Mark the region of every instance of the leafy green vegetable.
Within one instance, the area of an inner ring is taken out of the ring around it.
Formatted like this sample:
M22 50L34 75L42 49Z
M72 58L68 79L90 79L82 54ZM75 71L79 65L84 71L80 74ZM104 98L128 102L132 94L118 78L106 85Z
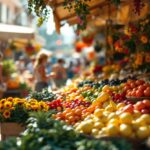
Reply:
M49 92L47 88L45 89L41 92L38 92L34 91L29 94L29 97L32 98L36 99L37 100L50 101L51 101L57 98L55 94L51 92Z

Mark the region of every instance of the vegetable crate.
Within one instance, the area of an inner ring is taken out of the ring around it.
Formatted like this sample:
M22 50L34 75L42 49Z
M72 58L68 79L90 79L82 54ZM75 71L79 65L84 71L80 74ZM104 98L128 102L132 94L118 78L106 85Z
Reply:
M0 140L2 141L10 137L15 137L21 135L19 134L25 130L25 129L26 128L17 123L0 123L0 137L1 135Z

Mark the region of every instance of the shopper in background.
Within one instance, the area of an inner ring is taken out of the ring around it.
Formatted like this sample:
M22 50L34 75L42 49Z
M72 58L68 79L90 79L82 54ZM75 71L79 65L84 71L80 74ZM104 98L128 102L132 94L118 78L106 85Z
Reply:
M55 76L52 74L47 75L46 72L46 66L48 58L49 57L45 54L40 54L36 59L35 61L34 70L35 87L35 91L39 92L43 90L44 88L48 88L48 82L50 79L51 78Z
M6 85L3 80L3 67L2 63L3 55L0 51L0 98L4 97L3 96L3 94L6 90Z
M30 62L27 64L27 68L32 75L34 72L34 64L36 59L35 56L33 56L30 58Z
M61 59L58 59L57 63L52 66L52 72L54 72L55 76L54 81L56 85L57 89L58 88L62 86L65 85L67 78L67 72L65 67L64 66L65 62L64 59L60 58Z
M74 76L74 65L73 61L70 61L70 62L67 68L67 75L68 79L72 79Z

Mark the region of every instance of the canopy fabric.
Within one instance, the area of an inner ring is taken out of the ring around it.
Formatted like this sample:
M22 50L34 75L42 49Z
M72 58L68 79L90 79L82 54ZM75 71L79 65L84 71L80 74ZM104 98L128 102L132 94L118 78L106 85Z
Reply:
M130 21L135 21L141 18L147 14L148 13L149 13L150 4L149 0L142 0L146 2L146 4L142 10L141 15L136 15L133 10L134 7L132 2L130 1L132 0L121 0L121 6L118 8L113 5L111 5L110 10L110 19L111 19L115 22L124 24ZM54 20L56 25L56 28L57 32L60 32L61 22L67 21L70 25L73 25L78 23L78 20L74 10L69 11L66 9L64 9L64 0L54 0L52 1L48 1L48 5L49 5L52 7L54 16ZM88 22L93 22L93 20L95 24L99 26L100 25L104 25L104 23L108 18L108 1L106 0L92 0L88 2L87 3L89 7L90 13L87 17ZM98 23L99 20L103 21L100 23Z
M33 28L19 26L13 25L0 24L0 38L1 40L5 40L17 38L22 38L33 39L34 37L34 32L35 32Z

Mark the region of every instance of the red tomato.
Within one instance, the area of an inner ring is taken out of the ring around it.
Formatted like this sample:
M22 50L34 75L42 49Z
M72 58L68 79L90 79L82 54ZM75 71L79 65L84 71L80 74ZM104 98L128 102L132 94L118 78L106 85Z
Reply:
M137 102L134 106L135 109L140 111L145 108L145 104L143 102L139 101L140 102Z
M150 95L150 87L147 87L144 91L144 96L149 97Z
M143 96L143 91L139 90L137 90L136 93L136 97L138 97L138 98Z
M136 82L136 85L141 85L145 83L145 81L143 80L136 80L135 84Z
M133 91L137 91L138 89L137 88L133 88L132 92Z
M142 85L138 86L138 89L144 91L147 87L145 85Z
M144 100L142 101L145 105L145 106L150 108L150 100Z
M136 86L136 84L134 83L132 83L130 84L131 88L135 88Z
M147 87L150 87L150 83L144 83L143 85Z
M123 109L123 112L126 112L133 113L134 108L132 104L130 104L126 105Z
M132 96L132 92L131 91L127 93L129 94L126 96L130 96L128 97Z
M123 88L125 90L123 91L128 91L130 88L131 87L127 85Z
M131 94L132 97L136 97L136 91L132 91Z

